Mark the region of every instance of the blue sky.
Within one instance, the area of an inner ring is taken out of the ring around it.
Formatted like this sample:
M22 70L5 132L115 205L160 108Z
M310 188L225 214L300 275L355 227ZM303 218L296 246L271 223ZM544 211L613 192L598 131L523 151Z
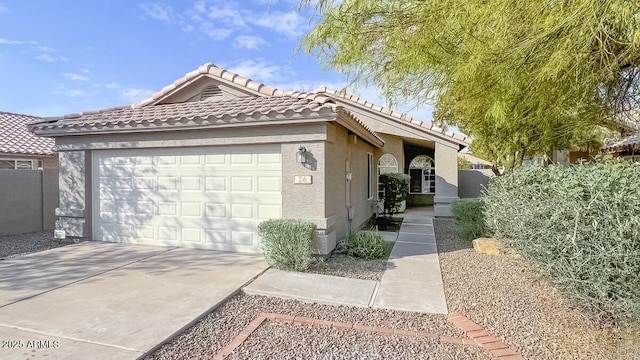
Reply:
M236 1L198 0L141 2L118 0L69 1L24 0L0 1L0 76L3 85L0 91L0 110L40 116L55 116L130 104L143 100L204 63L210 62L246 77L285 90L309 91L323 85L339 90L349 85L346 77L333 71L324 71L314 58L301 52L296 54L295 49L304 33L310 29L311 11L298 12L299 0L250 0ZM373 88L350 88L349 92L381 105L386 105ZM408 106L394 110L406 112L424 121L431 121L431 106L417 108Z

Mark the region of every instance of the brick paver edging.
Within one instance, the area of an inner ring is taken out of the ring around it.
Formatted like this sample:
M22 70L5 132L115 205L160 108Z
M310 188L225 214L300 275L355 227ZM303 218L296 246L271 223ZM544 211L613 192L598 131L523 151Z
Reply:
M216 360L223 360L225 356L229 355L237 348L242 345L247 338L265 321L271 321L303 325L334 327L338 329L353 330L361 331L383 335L393 335L407 337L412 337L433 338L437 339L442 343L447 343L460 345L479 346L483 346L483 344L473 339L450 337L427 332L417 331L411 331L373 326L369 326L357 323L347 323L316 319L305 317L271 313L262 313L244 328L238 336L217 352L213 359ZM503 359L511 359L509 358L500 358Z
M523 357L512 350L505 344L485 330L484 328L459 313L450 313L448 316L448 320L480 346L481 346L490 353L493 358L501 360L525 360Z

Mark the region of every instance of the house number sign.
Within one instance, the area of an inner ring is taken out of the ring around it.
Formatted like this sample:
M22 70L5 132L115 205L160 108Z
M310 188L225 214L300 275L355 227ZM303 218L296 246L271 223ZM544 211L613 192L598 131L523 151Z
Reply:
M294 184L312 184L312 175L294 175Z

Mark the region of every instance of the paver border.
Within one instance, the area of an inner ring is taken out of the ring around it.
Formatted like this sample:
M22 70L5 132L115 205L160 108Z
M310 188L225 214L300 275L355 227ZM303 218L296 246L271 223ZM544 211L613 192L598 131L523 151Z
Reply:
M466 335L479 346L483 347L494 359L503 360L526 360L521 355L514 351L507 345L487 331L481 326L459 313L455 312L450 314L446 317L450 322Z
M386 336L415 337L437 339L442 343L470 346L479 346L489 353L492 358L499 360L525 360L524 358L482 327L461 314L455 312L448 314L447 319L468 338L449 337L422 331L413 331L365 325L356 322L352 323L331 321L291 315L272 313L261 313L253 320L233 339L215 354L213 360L222 360L243 344L254 331L266 321L287 323L288 324L332 327L338 329L362 331Z
M272 313L262 313L253 320L232 340L215 354L213 360L222 360L233 352L237 348L242 345L251 334L262 324L266 321L279 322L297 325L324 326L339 329L360 331L387 336L412 337L416 337L436 339L442 343L446 343L458 345L474 346L483 347L478 342L468 338L459 338L439 335L434 333L419 331L413 331L381 327L366 325L355 322L353 323L341 322L317 319L306 317Z

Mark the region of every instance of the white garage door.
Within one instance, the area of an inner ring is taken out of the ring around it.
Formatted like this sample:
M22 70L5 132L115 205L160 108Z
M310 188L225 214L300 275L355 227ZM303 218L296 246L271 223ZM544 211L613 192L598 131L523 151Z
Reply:
M258 223L264 219L281 217L281 158L279 145L251 145L242 147L230 146L195 148L95 151L93 157L93 182L94 186L93 231L94 239L101 241L155 244L245 252L259 252Z

